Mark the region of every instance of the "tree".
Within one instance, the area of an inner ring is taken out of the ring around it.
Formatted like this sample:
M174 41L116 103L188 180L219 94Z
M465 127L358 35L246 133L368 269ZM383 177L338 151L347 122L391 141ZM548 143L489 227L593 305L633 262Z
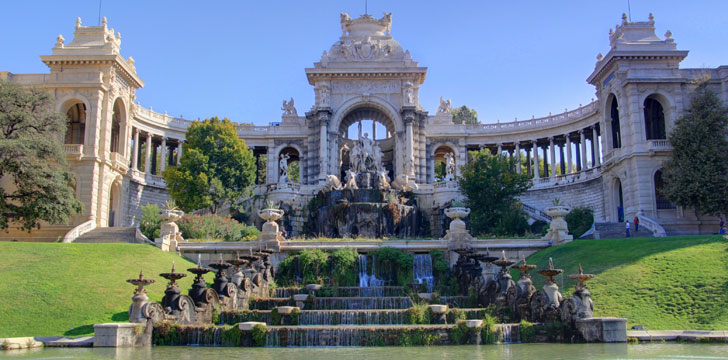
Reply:
M477 111L473 109L468 108L467 106L463 105L463 106L450 110L453 115L453 123L458 124L478 124Z
M493 155L485 149L480 151L470 153L472 160L463 166L459 180L460 187L467 198L467 204L471 208L470 221L471 228L474 234L492 233L496 230L504 231L507 222L516 223L513 219L515 208L519 208L516 196L523 194L531 185L530 177L524 173L519 174L514 171L514 160L508 157Z
M288 173L289 179L294 183L300 183L300 161L294 161L289 164L289 168Z
M41 220L52 224L68 223L73 215L82 211L82 203L76 199L73 186L75 179L66 162L61 142L66 129L66 117L54 111L54 101L49 93L39 89L33 88L27 90L17 85L0 81L0 185L0 229L6 229L12 224L29 231L34 228L39 228Z
M256 166L252 152L247 148L244 141L238 137L235 127L228 119L220 120L215 117L200 122L195 120L187 130L186 137L187 143L184 150L179 167L174 166L167 168L163 174L167 185L167 189L172 199L185 211L207 208L214 214L225 203L231 204L241 196L255 181Z
M668 137L673 149L672 158L666 164L663 174L665 185L663 190L668 199L675 205L694 208L698 214L717 215L728 213L728 110L713 91L707 88L707 81L701 81L694 92L690 105L683 116L676 120L674 129Z

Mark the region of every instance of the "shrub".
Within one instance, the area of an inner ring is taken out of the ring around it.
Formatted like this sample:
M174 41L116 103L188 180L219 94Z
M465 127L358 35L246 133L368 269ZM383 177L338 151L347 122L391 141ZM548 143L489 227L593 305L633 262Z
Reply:
M549 226L548 223L542 220L538 220L536 221L530 225L530 229L531 233L538 235L545 235L547 231Z
M265 341L267 332L267 326L262 324L258 324L253 327L252 331L252 335L253 341L256 346L261 347L265 345Z
M147 203L141 207L143 215L142 215L141 219L137 218L139 222L139 229L148 239L153 240L160 237L161 226L162 220L159 214L160 209L158 205L153 203Z
M490 314L486 313L484 317L483 326L481 333L481 339L483 344L493 344L498 341L497 322L496 318Z
M525 343L533 341L535 334L535 329L533 323L529 322L525 320L521 320L519 327L519 338L521 342Z
M382 247L373 253L376 258L377 277L381 279L388 279L396 281L397 284L401 286L407 286L413 282L413 256L406 251L388 247Z
M582 207L578 207L573 209L570 213L566 215L565 219L568 225L569 233L573 235L575 239L579 237L583 234L591 227L594 221L594 217L593 210L589 208Z
M359 254L355 249L340 249L333 252L329 258L331 271L331 280L333 286L357 286L358 273L356 263L357 265Z
M503 211L502 215L498 220L498 224L493 230L496 235L514 235L523 236L529 228L529 226L524 213L520 206L516 205L513 205Z
M195 215L183 217L178 223L181 232L183 237L189 239L205 239L215 241L246 241L255 239L258 236L259 232L255 227L242 224L231 218L218 216L213 214L208 214L204 215Z
M327 265L329 254L322 250L315 249L311 250L304 250L297 256L303 282L306 284L316 283L317 284L322 282L324 277L324 270L327 269Z
M430 318L429 305L422 303L424 304L415 304L406 311L405 318L405 323L412 325L429 324L430 322Z

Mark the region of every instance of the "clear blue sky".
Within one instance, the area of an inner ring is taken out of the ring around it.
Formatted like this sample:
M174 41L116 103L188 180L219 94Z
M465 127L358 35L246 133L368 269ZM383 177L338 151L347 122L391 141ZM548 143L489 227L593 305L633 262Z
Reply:
M340 36L339 12L348 12L356 18L364 11L364 0L232 1L103 0L101 13L108 18L109 26L122 33L122 56L134 56L138 73L147 85L136 94L143 106L185 118L225 116L235 121L262 124L280 120L282 100L294 97L300 115L309 109L314 100L313 89L307 82L303 68L311 66ZM608 30L621 22L621 14L627 11L627 1L405 1L369 0L369 13L380 17L384 11L393 12L392 34L421 66L429 67L427 78L420 92L420 103L433 114L440 96L451 98L455 106L465 104L477 110L482 122L509 121L560 112L589 102L596 90L584 81L593 69L597 53L609 51ZM38 56L49 54L59 33L71 42L76 17L80 16L86 25L98 24L99 0L67 1L25 1L2 2L0 69L14 73L42 73L48 71ZM654 13L659 37L670 29L679 49L691 51L681 67L715 67L728 64L728 1L663 1L630 0L633 21L645 21L650 12Z

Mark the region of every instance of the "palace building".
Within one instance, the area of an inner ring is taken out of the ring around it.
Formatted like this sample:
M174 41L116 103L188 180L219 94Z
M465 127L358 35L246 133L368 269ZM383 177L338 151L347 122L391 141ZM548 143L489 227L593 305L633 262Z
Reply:
M305 72L316 103L306 111L295 109L294 98L284 102L282 117L265 126L239 124L236 129L259 161L265 160L265 171L257 180L255 195L284 204L288 213L287 232L294 235L300 232L307 202L324 187L334 187L352 177L361 188L392 181L392 186L414 190L421 209L434 215L460 195L456 181L438 176L435 164L450 163L455 179L470 150L484 149L521 160L528 165L514 169L533 176L533 186L521 199L527 214L534 219L545 219L542 210L556 198L574 207L583 206L593 209L597 223L614 223L640 215L642 226L657 235L716 232L717 219L674 206L662 194L662 167L672 151L666 136L689 104L696 78L710 77L709 85L728 104L728 67L685 69L679 66L689 51L679 50L669 30L663 37L656 36L654 19L632 23L625 18L610 33L606 55L598 55L593 72L585 79L596 88L596 100L574 109L533 119L485 124L454 124L449 101L442 99L438 109L424 109L418 102L419 89L426 84L427 68L422 66L392 36L392 14L377 19L367 14L355 19L342 13L340 34L331 47ZM0 237L17 239L54 240L61 236L70 239L93 228L134 226L144 203L162 203L169 198L161 174L167 166L175 166L184 150L185 132L192 121L159 113L139 105L135 91L146 84L137 74L133 58L121 56L121 37L103 21L101 26L86 26L77 18L73 40L67 41L59 35L50 55L40 57L50 70L43 74L18 74L0 71L0 79L49 90L56 99L57 110L69 116L64 151L76 177L76 194L86 208L70 225L46 225L30 234L14 229ZM287 171L290 163L298 162L299 182L290 181ZM433 236L442 231L433 220ZM368 176L364 184L357 174Z

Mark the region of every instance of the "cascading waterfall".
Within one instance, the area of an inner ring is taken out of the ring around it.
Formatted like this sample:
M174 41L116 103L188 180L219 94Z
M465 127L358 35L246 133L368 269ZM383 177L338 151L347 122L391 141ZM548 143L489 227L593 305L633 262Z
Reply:
M407 310L331 310L309 311L303 310L299 316L299 325L305 326L308 325L325 325L329 326L336 325L388 325L403 324Z
M412 300L408 297L370 297L348 298L333 298L335 297L326 298L325 297L312 299L311 306L306 309L313 310L374 310L397 309L406 309L412 306Z
M418 254L414 256L414 266L413 264L414 281L419 284L425 284L428 293L432 293L434 285L434 280L432 264L432 258L430 254Z
M368 272L368 259L367 255L360 255L358 263L359 269L359 286L363 288L372 287L382 287L385 285L385 281L381 280L376 277L376 258L374 255L372 258L372 266L371 273ZM381 294L368 294L368 296L381 296Z

